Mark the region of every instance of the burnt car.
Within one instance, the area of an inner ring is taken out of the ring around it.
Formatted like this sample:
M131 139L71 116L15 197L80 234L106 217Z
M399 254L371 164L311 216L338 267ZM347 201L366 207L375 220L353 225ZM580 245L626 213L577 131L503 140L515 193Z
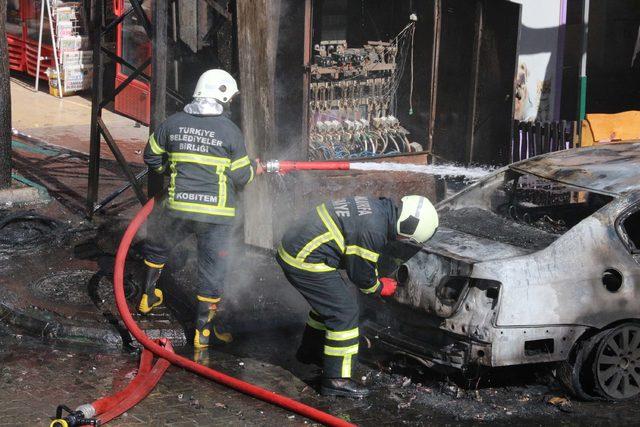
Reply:
M397 269L399 287L394 299L382 306L370 304L364 307L363 331L373 346L417 359L431 368L464 370L475 366L496 367L549 362L558 362L557 375L573 393L583 398L629 399L640 395L640 142L574 149L543 155L505 167L438 204L440 226L435 236Z

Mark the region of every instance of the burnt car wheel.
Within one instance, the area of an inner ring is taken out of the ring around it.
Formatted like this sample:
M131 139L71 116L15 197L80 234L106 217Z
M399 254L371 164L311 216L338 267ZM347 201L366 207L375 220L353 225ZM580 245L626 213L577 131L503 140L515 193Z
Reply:
M593 368L596 390L602 397L612 400L620 400L629 399L640 395L640 324L634 323L627 323L609 330L608 334L601 339L595 351L593 363Z
M593 358L594 350L599 342L608 334L607 330L578 341L574 347L568 360L560 363L556 371L556 377L573 396L586 401L599 399L595 391L594 380L591 367Z

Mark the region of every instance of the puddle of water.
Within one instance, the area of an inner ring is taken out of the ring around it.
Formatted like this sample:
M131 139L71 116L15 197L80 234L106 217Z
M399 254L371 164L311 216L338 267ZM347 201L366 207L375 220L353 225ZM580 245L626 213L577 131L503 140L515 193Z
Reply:
M64 226L57 220L31 212L17 212L0 217L0 246L13 247L18 247L26 245L32 245L51 242L52 238L64 230Z

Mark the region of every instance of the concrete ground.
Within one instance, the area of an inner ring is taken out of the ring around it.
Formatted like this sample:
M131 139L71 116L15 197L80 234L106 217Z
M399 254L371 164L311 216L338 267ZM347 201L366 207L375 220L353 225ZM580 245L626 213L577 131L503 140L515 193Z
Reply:
M89 149L91 114L91 95L86 93L62 98L54 97L45 92L46 84L40 86L40 92L34 92L32 80L16 76L11 78L12 114L12 126L21 132L47 141L51 145L61 147L85 154L89 154ZM116 114L105 109L102 115L103 119L127 160L132 163L143 164L141 153L148 136L148 128L126 117ZM107 145L103 142L101 146L101 152L104 158L114 159Z
M235 268L227 284L227 324L234 333L234 343L194 354L189 344L176 350L187 357L225 373L296 399L363 426L392 425L472 425L480 422L495 425L636 425L640 410L636 401L617 404L573 401L554 380L548 367L513 369L487 374L473 381L441 376L422 368L389 362L384 356L364 350L354 375L372 388L373 396L362 400L323 398L316 393L318 369L297 362L294 356L304 322L306 307L300 296L287 284L270 256L249 252L242 257L244 266ZM100 341L64 344L54 335L30 336L14 325L0 329L0 425L12 426L26 424L45 425L59 403L74 407L120 390L133 376L138 363L136 351L110 349ZM116 425L185 425L304 425L312 422L183 371L172 366L149 397L111 424ZM188 264L175 271L169 269L168 273L182 290L193 299L193 266ZM24 269L34 270L30 275L48 276L60 267L50 258L39 267L36 259L26 263L22 257ZM168 303L175 308L185 301L176 301L173 293L168 292ZM66 293L67 298L77 298L83 292ZM180 325L178 313L170 322ZM179 248L175 258L186 253ZM169 285L164 281L161 285L166 292Z
M9 188L0 190L0 206L9 205L31 204L39 202L41 199L40 194L37 188L31 187L21 182L14 180Z

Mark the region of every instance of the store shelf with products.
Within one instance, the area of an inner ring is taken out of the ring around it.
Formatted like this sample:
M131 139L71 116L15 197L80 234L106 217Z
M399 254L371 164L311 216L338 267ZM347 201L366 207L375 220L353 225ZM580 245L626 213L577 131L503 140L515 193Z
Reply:
M65 2L57 1L54 6L55 26L55 33L59 55L63 90L63 94L70 94L90 88L91 84L93 68L92 59L92 53L88 36L86 35L87 31L83 22L84 11L81 2L71 1ZM52 82L51 76L55 76L54 71L49 68L50 86Z
M42 8L42 0L8 0L6 21L7 37L9 53L10 69L14 71L23 72L32 77L36 77L38 66L38 47L40 28L40 15ZM58 48L61 61L61 71L74 76L69 82L74 82L76 88L80 87L79 80L85 90L90 79L91 63L91 58L86 55L81 55L82 62L73 61L77 58L72 56L70 61L64 62L66 52L89 49L89 43L83 23L84 17L84 12L81 1L51 0L54 28L55 32L59 33L59 39ZM41 58L39 79L48 80L47 69L55 69L54 51L49 22L46 16L46 7L42 27L42 35ZM82 81L78 76L83 75Z

